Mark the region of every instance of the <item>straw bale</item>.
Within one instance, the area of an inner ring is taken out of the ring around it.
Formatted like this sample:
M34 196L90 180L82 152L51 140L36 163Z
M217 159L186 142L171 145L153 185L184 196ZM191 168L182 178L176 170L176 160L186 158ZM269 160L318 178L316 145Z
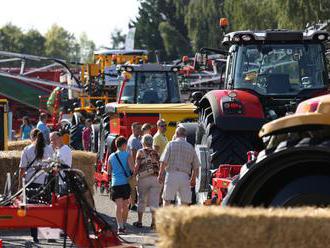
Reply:
M330 209L303 208L287 209L275 209L237 208L205 207L184 207L178 208L171 207L158 210L156 217L156 225L160 238L158 247L162 248L209 247L228 247L232 248L253 247L292 247L307 248L328 247L330 240L329 229L330 231Z
M72 165L73 163L73 168L81 170L84 174L87 182L91 191L93 192L94 180L95 165L97 160L97 156L96 153L89 152L83 151L74 151L72 152L73 158Z
M21 151L0 151L0 194L4 193L3 192L6 180L6 175L8 172L12 175L17 171L18 167L20 161Z
M31 144L31 140L19 140L15 141L9 141L8 144L8 150L11 151L22 151L24 148L25 147Z
M90 189L93 190L94 180L94 174L96 159L96 155L95 153L80 151L72 151L73 159L73 163L72 167L80 170L85 174L85 178L88 184ZM3 191L6 179L6 172L10 172L12 176L17 169L20 161L21 151L0 151L0 193L4 192Z

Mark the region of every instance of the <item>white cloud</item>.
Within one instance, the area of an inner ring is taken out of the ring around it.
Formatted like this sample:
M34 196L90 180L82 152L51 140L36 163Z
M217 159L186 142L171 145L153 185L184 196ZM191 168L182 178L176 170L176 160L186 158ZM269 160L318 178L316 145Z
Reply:
M81 32L86 32L89 38L95 42L97 46L105 45L109 46L111 32L117 28L127 32L129 20L134 20L137 15L139 2L136 0L60 0L53 1L47 0L2 0L1 4L0 27L9 22L20 27L25 31L31 28L37 29L44 34L52 24L56 23L75 35L78 38Z

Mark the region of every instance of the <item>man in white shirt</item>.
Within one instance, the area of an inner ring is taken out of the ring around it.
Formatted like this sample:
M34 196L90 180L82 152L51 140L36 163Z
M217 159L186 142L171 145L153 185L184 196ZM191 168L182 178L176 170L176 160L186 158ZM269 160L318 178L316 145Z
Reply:
M65 145L59 132L52 132L50 135L50 139L51 145L57 157L59 158L62 163L69 167L73 166L72 165L72 152L69 146Z
M71 168L72 164L72 152L69 146L68 146L64 144L60 133L58 132L52 132L50 135L50 139L51 145L55 153L55 156L60 160L62 164L70 168ZM62 179L66 178L64 172L59 172L61 177L59 180L59 194L61 195L65 194L66 190L66 186Z

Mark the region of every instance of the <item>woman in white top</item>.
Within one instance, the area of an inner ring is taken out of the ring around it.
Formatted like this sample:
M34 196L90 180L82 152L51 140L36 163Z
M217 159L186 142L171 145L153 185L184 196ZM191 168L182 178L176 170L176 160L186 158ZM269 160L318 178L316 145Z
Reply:
M22 153L20 162L19 167L19 185L21 185L22 178L25 178L27 184L35 174L37 172L35 166L47 166L40 161L52 157L53 151L50 146L46 145L44 137L42 133L39 129L33 129L30 134L30 137L32 141L32 144L24 148ZM45 182L46 178L46 173L43 173L33 180L33 181L28 187L29 190L26 191L27 197L27 201L30 203L41 203L39 197L37 197L38 191ZM33 238L34 242L38 242L37 229L31 229L31 235Z

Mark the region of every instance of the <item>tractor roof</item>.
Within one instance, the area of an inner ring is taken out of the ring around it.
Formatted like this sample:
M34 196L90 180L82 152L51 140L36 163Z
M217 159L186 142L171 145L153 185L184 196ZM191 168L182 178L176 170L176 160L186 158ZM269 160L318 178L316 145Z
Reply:
M161 72L178 71L178 66L165 64L147 63L145 64L135 64L123 65L119 65L117 68L117 70L125 71L129 71L129 72L133 71L146 72L150 71L151 72Z
M252 31L248 30L246 31L242 31L232 32L225 35L222 42L224 45L239 44L247 44L265 42L269 43L276 42L306 42L310 41L317 42L322 42L329 41L330 36L328 32L315 30L301 31L278 30L274 30Z
M119 50L106 49L102 49L98 51L96 51L95 50L94 55L148 55L148 51L146 50L123 50L125 49Z

